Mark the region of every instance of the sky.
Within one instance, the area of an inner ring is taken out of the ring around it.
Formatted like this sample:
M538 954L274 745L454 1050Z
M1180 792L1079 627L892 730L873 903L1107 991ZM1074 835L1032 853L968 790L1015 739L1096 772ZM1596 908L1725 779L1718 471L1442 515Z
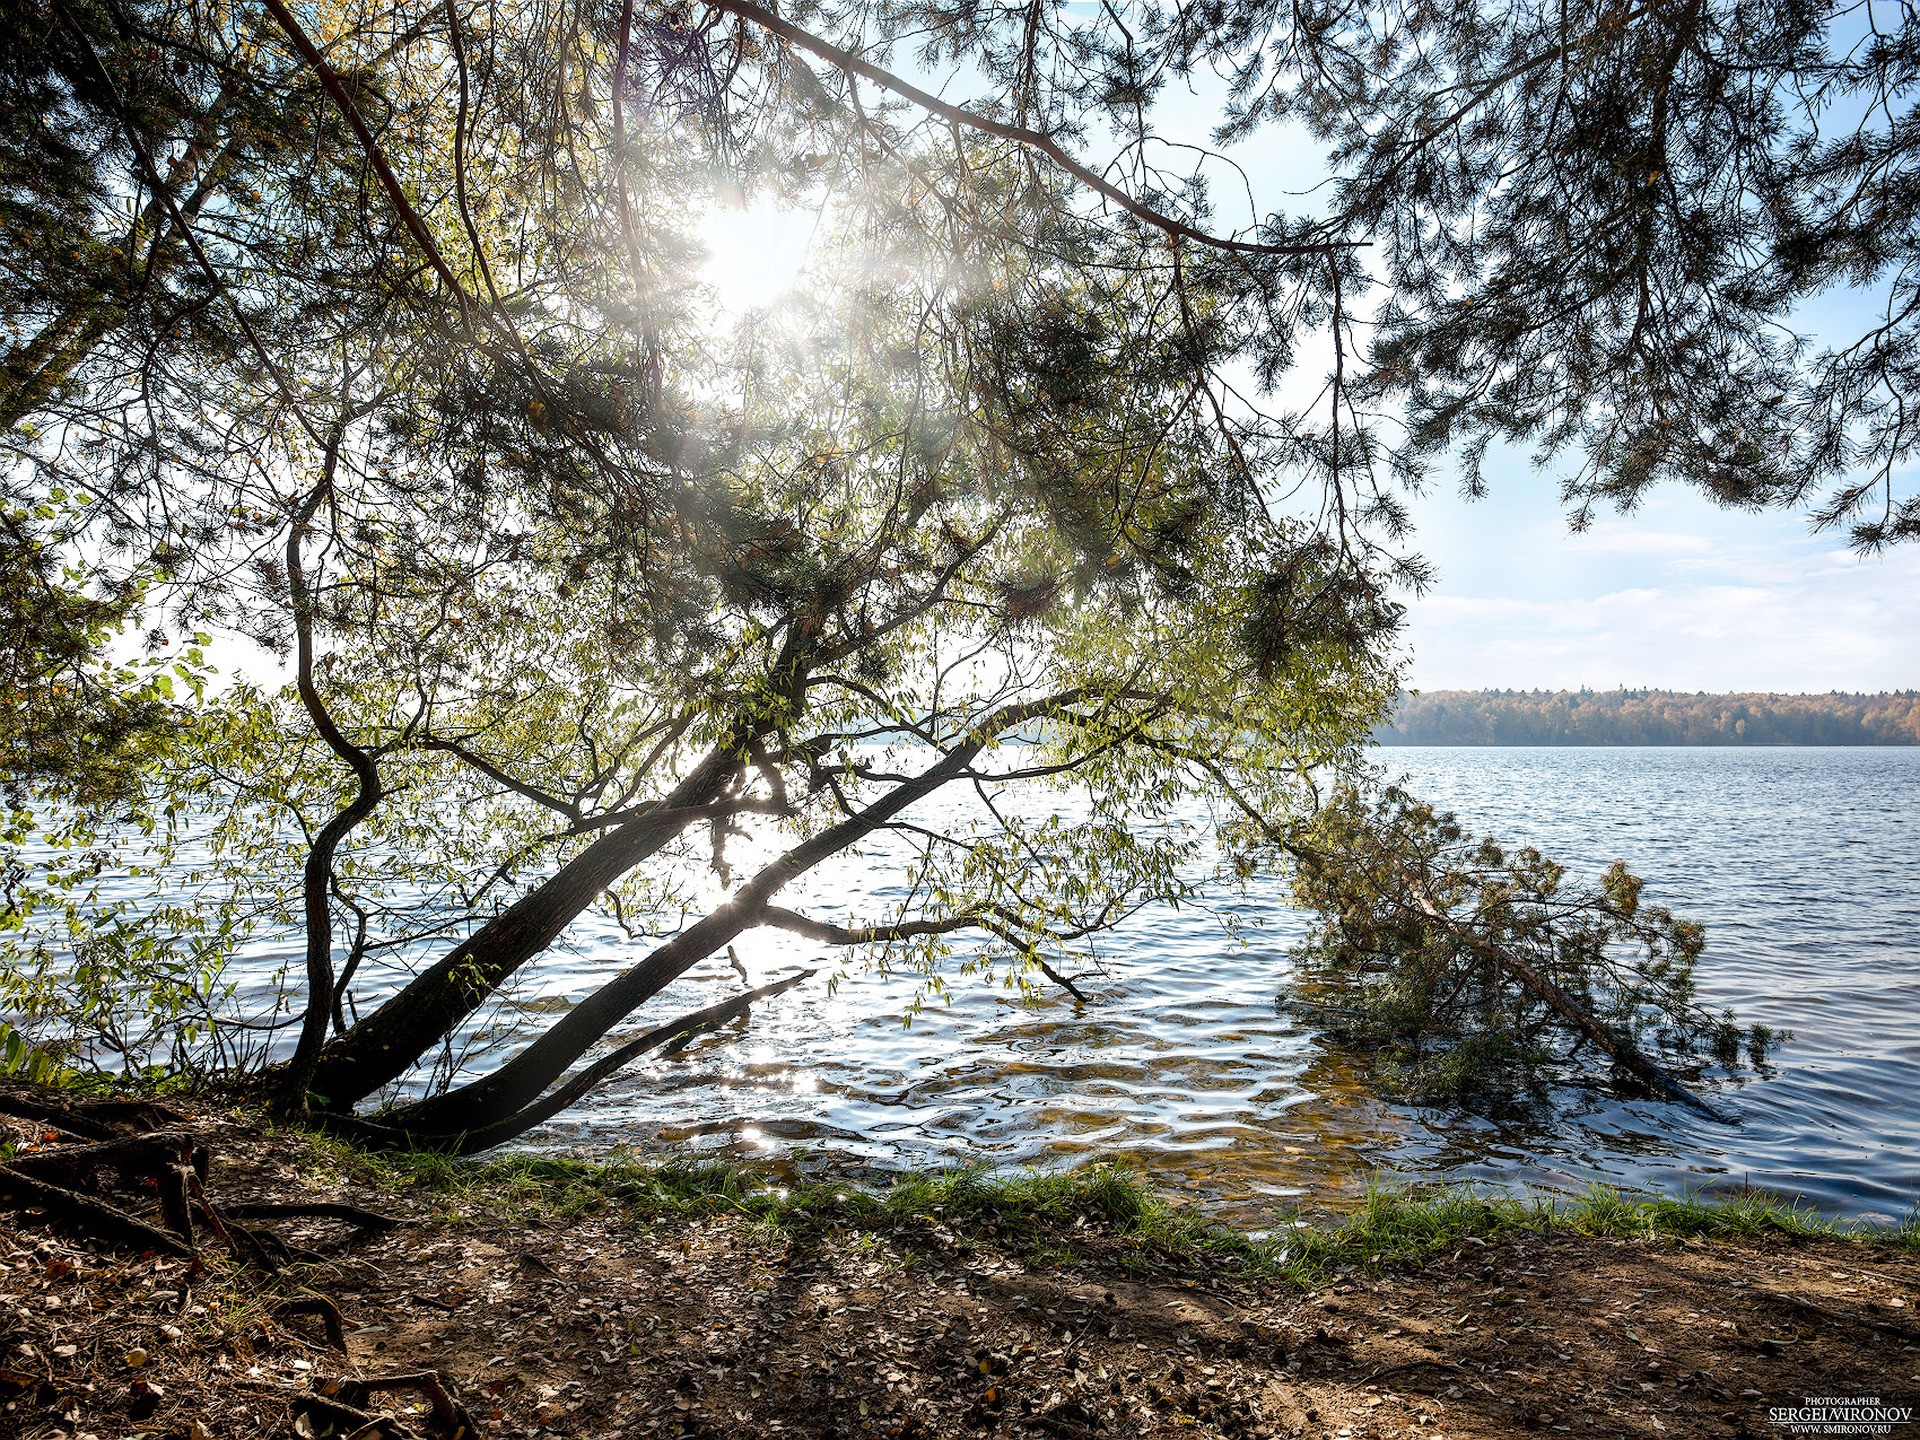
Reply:
M1630 515L1605 512L1585 533L1570 532L1554 471L1536 471L1523 451L1511 450L1489 456L1489 496L1465 502L1444 477L1411 503L1418 531L1413 545L1437 567L1437 582L1424 596L1408 596L1409 683L1416 689L1655 688L1680 690L1810 692L1920 688L1920 546L1862 558L1848 550L1842 533L1813 534L1800 514L1728 511L1677 487L1656 491ZM722 306L738 313L770 304L803 281L806 251L818 217L758 205L717 211L702 228L709 255L703 272Z
M1631 515L1607 514L1581 535L1569 532L1553 475L1533 472L1523 455L1489 467L1492 492L1482 501L1466 502L1440 488L1414 503L1419 547L1440 572L1429 593L1409 603L1410 682L1417 689L1640 687L1684 690L1810 692L1920 688L1920 549L1910 546L1871 558L1853 554L1840 533L1811 534L1800 515L1727 511L1677 488L1657 491Z
M1412 503L1419 551L1437 566L1437 582L1424 596L1407 598L1411 686L1420 689L1639 687L1683 690L1810 692L1920 688L1920 546L1864 559L1847 551L1844 533L1811 534L1801 515L1724 511L1697 494L1672 488L1654 492L1630 515L1607 514L1583 534L1571 534L1558 496L1559 474L1535 470L1525 451L1491 453L1488 497L1468 503L1443 479ZM1312 192L1327 175L1322 148L1298 129L1263 130L1229 152L1245 181L1216 166L1214 189L1225 224L1244 223L1255 209L1313 210ZM1173 138L1205 141L1223 96L1172 88L1155 107L1155 118ZM1854 338L1877 300L1836 292L1794 318L1808 332Z
M1490 495L1478 501L1463 501L1443 477L1413 503L1419 549L1437 568L1437 583L1424 596L1408 596L1409 683L1416 689L1655 688L1680 690L1810 692L1920 688L1920 546L1865 558L1848 551L1843 533L1812 534L1799 514L1728 511L1677 487L1655 492L1629 516L1607 512L1585 533L1570 532L1554 471L1536 471L1525 454L1512 449L1489 457ZM722 305L736 313L770 304L801 281L816 216L758 206L717 211L703 228L709 255L704 273Z

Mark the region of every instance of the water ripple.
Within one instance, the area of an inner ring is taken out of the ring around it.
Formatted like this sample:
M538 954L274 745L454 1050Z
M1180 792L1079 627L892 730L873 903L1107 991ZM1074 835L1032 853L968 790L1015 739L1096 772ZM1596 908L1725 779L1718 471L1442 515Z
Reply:
M1648 898L1707 924L1711 943L1699 975L1703 1000L1796 1032L1771 1077L1721 1090L1737 1126L1610 1092L1602 1077L1560 1089L1548 1110L1490 1116L1379 1101L1322 1035L1274 1003L1289 975L1284 953L1304 924L1274 889L1233 905L1252 943L1235 942L1213 919L1187 910L1139 915L1115 937L1088 1006L1055 995L1034 1002L957 978L951 1006L931 1005L905 1026L915 980L855 973L836 989L796 991L738 1025L638 1070L532 1141L573 1147L664 1140L723 1155L856 1170L976 1161L1058 1168L1098 1155L1128 1157L1154 1178L1256 1224L1280 1201L1359 1185L1381 1170L1486 1182L1577 1185L1595 1180L1669 1190L1755 1183L1782 1189L1838 1215L1899 1218L1920 1194L1920 1124L1910 1100L1920 1048L1909 1019L1920 1007L1920 820L1910 802L1920 779L1920 750L1420 750L1386 752L1417 793L1456 810L1472 828L1538 846L1587 874L1618 858L1649 878ZM828 913L873 913L894 890L881 853L812 878L798 899ZM545 995L577 999L623 954L618 936L587 934L540 981ZM740 947L754 973L824 957L782 935ZM714 965L674 991L672 1005L685 1009L730 992L731 972Z

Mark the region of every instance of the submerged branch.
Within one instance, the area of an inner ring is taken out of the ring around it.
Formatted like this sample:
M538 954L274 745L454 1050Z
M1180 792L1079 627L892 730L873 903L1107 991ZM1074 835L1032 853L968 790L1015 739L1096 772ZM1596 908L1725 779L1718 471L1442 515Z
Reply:
M1391 787L1371 800L1343 786L1309 824L1261 837L1283 846L1293 861L1295 897L1322 918L1302 952L1310 976L1341 994L1345 1031L1368 1047L1407 1059L1412 1088L1433 1094L1481 1089L1496 1070L1523 1071L1567 1054L1543 1047L1542 1038L1553 1032L1596 1047L1656 1094L1728 1124L1735 1118L1682 1083L1658 1052L1685 1059L1703 1049L1732 1069L1743 1046L1757 1065L1777 1037L1763 1025L1741 1031L1730 1014L1712 1014L1694 998L1693 969L1706 941L1700 927L1640 901L1641 882L1616 863L1593 889L1566 888L1563 868L1531 848L1509 852Z

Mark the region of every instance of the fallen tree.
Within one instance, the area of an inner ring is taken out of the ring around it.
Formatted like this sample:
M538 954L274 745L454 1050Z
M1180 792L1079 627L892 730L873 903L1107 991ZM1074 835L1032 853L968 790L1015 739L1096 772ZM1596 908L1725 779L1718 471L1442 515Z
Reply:
M1706 943L1703 929L1641 899L1642 881L1616 862L1593 886L1569 885L1564 868L1528 846L1513 851L1469 833L1453 818L1391 787L1371 799L1342 787L1311 825L1287 837L1297 899L1320 919L1302 952L1308 984L1338 1007L1332 1027L1341 1037L1396 1062L1400 1084L1416 1093L1454 1098L1549 1071L1589 1046L1646 1091L1724 1121L1725 1114L1676 1078L1671 1067L1704 1056L1729 1069L1762 1065L1781 1036L1763 1025L1741 1027L1730 1012L1713 1013L1696 999L1693 973Z

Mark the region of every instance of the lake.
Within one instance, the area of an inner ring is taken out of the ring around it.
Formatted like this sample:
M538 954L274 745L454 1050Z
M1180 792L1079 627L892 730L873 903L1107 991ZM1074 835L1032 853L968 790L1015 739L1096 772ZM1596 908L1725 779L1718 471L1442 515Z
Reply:
M1709 944L1697 976L1704 1001L1794 1032L1768 1077L1716 1085L1715 1101L1739 1122L1725 1125L1681 1107L1615 1095L1600 1072L1559 1087L1542 1103L1490 1114L1390 1103L1371 1095L1341 1053L1281 1003L1302 922L1272 882L1227 906L1244 928L1244 944L1197 910L1140 914L1107 941L1085 1006L1057 993L1038 1001L956 977L951 1005L931 1003L906 1027L914 980L852 973L830 991L822 976L674 1057L650 1060L529 1142L564 1149L670 1145L787 1168L873 1176L902 1167L973 1163L1050 1169L1121 1156L1159 1184L1254 1227L1290 1201L1341 1202L1378 1176L1577 1188L1594 1180L1670 1193L1759 1184L1846 1218L1900 1219L1920 1201L1920 1031L1920 749L1394 749L1378 756L1418 794L1455 810L1470 828L1541 848L1586 876L1618 858L1649 880L1648 898L1707 924ZM518 998L531 1011L560 1007L634 954L624 936L587 926ZM898 895L882 853L813 875L787 899L824 916L872 914ZM725 962L710 962L642 1015L663 1018L738 989ZM756 981L823 952L786 934L766 934L739 948Z

